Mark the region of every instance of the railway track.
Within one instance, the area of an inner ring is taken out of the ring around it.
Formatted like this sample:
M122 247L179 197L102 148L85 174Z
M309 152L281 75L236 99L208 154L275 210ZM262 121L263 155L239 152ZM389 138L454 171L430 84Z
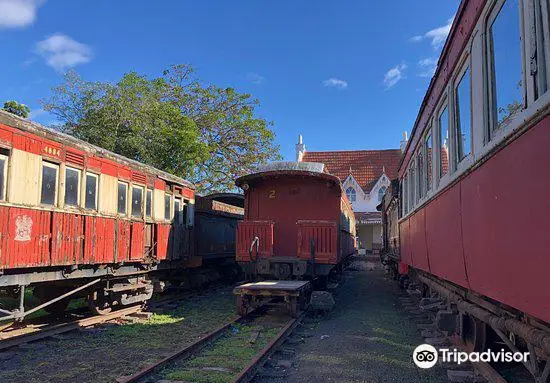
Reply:
M51 324L33 325L10 331L0 333L0 350L4 350L18 345L43 339L56 335L67 332L112 321L119 318L137 313L141 310L141 305L136 305L111 312L105 315L98 315L65 322Z
M245 323L251 323L258 320L258 318L265 318L267 314L260 308L244 316L240 316L233 319L209 333L201 337L191 344L167 356L161 360L129 376L123 376L116 379L116 383L133 383L154 381L155 374L175 364L181 364L194 358L202 353L210 346L215 347L217 341L225 337L230 337L233 329L240 324ZM241 383L250 382L258 372L263 365L277 348L284 342L286 338L300 322L306 312L304 311L296 318L291 318L287 320L275 336L271 337L269 341L252 359L246 366L236 373L232 373L233 377L230 381L234 383Z

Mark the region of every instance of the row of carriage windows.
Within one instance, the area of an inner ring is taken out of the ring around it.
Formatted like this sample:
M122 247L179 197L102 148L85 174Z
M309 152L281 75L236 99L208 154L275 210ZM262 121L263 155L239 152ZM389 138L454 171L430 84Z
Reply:
M65 191L64 198L64 206L75 207L81 206L89 210L98 210L98 189L99 177L96 173L85 172L83 196L84 200L81 204L81 182L82 170L66 166L64 184ZM153 190L139 185L131 185L131 195L127 194L131 184L126 182L118 181L117 200L117 213L121 215L129 215L135 218L142 218L144 213L146 218L152 218ZM41 205L56 206L58 197L58 181L59 165L48 161L42 161L40 200ZM183 221L186 206L180 197L176 197L169 193L165 193L164 200L164 219L169 220L173 219ZM0 200L6 200L6 191L7 169L10 150L0 147ZM131 204L128 211L128 200L130 196ZM172 212L172 200L174 209Z
M547 37L542 31L550 20L544 20L543 15L550 15L550 0L533 0L534 9L530 19L525 19L530 25L530 46L526 48L530 54L523 65L522 47L521 18L525 16L519 0L499 1L489 16L487 24L487 91L489 98L488 128L483 135L483 143L487 143L510 124L527 103L527 94L524 79L533 78L532 101L538 98L548 89L548 81L546 77L545 46ZM457 170L472 155L474 142L472 120L472 77L469 55L464 62L459 70L448 92L442 96L442 101L427 129L425 134L410 162L409 168L402 179L402 213L407 214L434 188L434 182ZM437 178L431 176L435 170Z

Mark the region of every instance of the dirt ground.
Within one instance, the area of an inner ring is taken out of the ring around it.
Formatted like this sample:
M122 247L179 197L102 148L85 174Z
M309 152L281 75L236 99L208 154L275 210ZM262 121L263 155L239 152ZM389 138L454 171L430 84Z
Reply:
M114 382L117 377L132 374L147 365L159 360L191 343L203 334L211 331L236 316L234 299L231 288L221 288L186 300L176 307L160 312L155 313L151 319L144 323L105 326L62 334L49 339L18 346L0 353L0 383L71 382L85 383L90 382Z
M356 270L346 269L339 285L333 292L336 303L334 310L325 317L308 317L297 331L292 342L283 346L295 350L295 355L291 367L287 369L285 377L278 378L268 375L256 377L255 383L276 381L294 383L337 382L341 383L362 382L448 382L445 370L437 366L428 370L421 370L414 365L412 355L414 348L424 342L417 330L416 324L407 318L407 313L402 310L398 301L399 294L403 294L394 281L386 280L381 269L374 270L363 261L356 264Z

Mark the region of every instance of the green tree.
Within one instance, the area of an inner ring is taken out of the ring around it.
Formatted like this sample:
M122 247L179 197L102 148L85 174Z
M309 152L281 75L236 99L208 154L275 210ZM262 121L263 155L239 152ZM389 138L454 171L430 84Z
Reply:
M43 108L57 117L63 123L56 128L89 142L196 182L202 192L222 191L234 189L234 178L268 161L280 158L271 125L264 119L256 116L255 111L258 102L248 94L240 94L232 88L219 88L213 85L204 86L194 78L193 68L187 65L177 65L166 70L161 77L151 79L133 72L125 74L119 82L115 84L83 81L75 72L68 72L63 83L54 88L51 98L42 101Z
M3 110L26 119L28 117L30 113L30 109L27 105L19 103L17 101L9 100L11 101L6 101L3 106Z

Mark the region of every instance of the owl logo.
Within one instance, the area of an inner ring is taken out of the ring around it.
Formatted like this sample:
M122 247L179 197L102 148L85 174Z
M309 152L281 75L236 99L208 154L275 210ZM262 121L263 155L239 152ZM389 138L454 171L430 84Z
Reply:
M15 232L15 241L27 242L31 240L31 235L33 222L31 217L27 215L20 215L16 217L15 224L16 225Z

